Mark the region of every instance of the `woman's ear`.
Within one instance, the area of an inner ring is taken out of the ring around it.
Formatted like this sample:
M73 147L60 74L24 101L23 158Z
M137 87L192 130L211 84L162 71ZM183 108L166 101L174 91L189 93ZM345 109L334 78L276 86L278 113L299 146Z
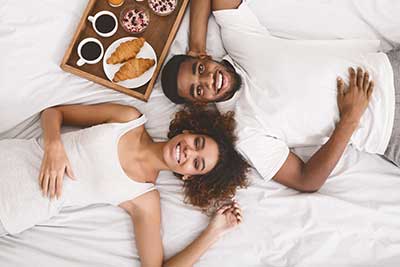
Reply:
M183 175L182 178L182 180L186 181L191 179L192 177L188 175Z

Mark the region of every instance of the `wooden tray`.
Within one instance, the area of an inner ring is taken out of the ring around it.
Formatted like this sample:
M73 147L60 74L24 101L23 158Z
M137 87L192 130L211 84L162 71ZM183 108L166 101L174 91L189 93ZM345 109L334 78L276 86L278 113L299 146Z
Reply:
M75 33L61 63L61 68L66 71L113 89L127 94L147 102L150 95L162 65L167 55L168 51L178 29L188 4L189 0L179 0L176 9L169 16L159 16L153 13L148 6L148 1L137 2L133 0L125 0L125 3L119 7L111 7L106 0L90 0L85 10ZM130 89L112 82L106 76L103 69L102 60L99 63L90 65L88 64L78 67L76 63L79 58L77 52L77 47L80 41L88 37L94 37L101 41L104 47L105 52L110 44L116 40L126 36L144 37L148 43L152 46L157 56L157 65L154 73L149 82L142 86L134 89ZM97 35L88 19L90 15L94 16L98 11L107 10L113 12L119 20L120 14L125 5L135 4L149 11L150 15L150 23L146 30L141 34L132 35L126 32L119 23L117 32L113 36L106 38Z

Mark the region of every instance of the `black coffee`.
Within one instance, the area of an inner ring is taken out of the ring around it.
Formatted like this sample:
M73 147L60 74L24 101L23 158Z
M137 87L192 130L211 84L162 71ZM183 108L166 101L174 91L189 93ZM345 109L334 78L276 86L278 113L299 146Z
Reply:
M98 43L91 41L89 41L82 46L81 50L81 54L84 59L88 61L92 61L97 59L100 57L101 53L101 48Z
M105 34L111 32L115 27L116 23L114 19L114 18L109 15L108 15L105 14L100 16L96 19L95 26L98 31Z

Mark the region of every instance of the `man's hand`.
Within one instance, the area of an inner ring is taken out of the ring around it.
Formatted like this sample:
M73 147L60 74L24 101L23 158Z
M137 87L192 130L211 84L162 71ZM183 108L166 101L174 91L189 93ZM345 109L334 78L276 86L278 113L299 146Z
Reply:
M369 80L369 75L366 71L365 74L361 68L357 68L357 73L353 68L349 68L350 82L348 89L349 90L345 90L345 85L343 80L339 76L337 80L338 95L337 99L341 122L348 123L357 127L361 118L367 107L371 97L373 90L374 86L374 82Z
M357 74L353 68L349 68L350 78L349 90L345 91L345 85L342 79L338 78L337 83L338 93L337 100L340 113L340 120L337 124L335 129L327 142L305 163L297 156L291 152L281 168L273 178L276 181L289 187L305 192L315 192L323 185L342 155L351 137L358 125L361 117L367 107L373 91L374 83L369 80L369 74L364 72L358 67Z
M187 50L187 55L197 58L202 59L211 59L211 55L210 57L205 51L200 52L198 51L189 50L188 52Z
M76 179L73 173L62 143L58 142L52 144L45 148L45 150L41 166L39 177L39 185L43 191L43 195L45 196L49 195L50 198L54 198L56 195L59 199L62 193L62 189L64 173L65 173L72 179Z

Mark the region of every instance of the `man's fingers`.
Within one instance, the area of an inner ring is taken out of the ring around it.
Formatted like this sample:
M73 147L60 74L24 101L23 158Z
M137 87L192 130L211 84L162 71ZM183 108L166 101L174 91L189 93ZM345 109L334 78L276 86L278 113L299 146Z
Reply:
M371 96L374 88L374 83L372 80L369 84L369 85L367 92L367 96L369 100Z
M338 97L340 97L344 96L344 82L342 78L340 76L339 78L338 76L337 81Z
M364 73L363 86L363 90L366 91L368 90L369 86L369 73L367 72Z
M356 86L356 79L357 81L356 75L356 71L352 68L350 66L349 70L350 80L350 88L354 88L352 87Z
M357 86L359 89L360 90L364 89L363 88L364 75L363 71L359 66L357 69L357 78L356 82Z

